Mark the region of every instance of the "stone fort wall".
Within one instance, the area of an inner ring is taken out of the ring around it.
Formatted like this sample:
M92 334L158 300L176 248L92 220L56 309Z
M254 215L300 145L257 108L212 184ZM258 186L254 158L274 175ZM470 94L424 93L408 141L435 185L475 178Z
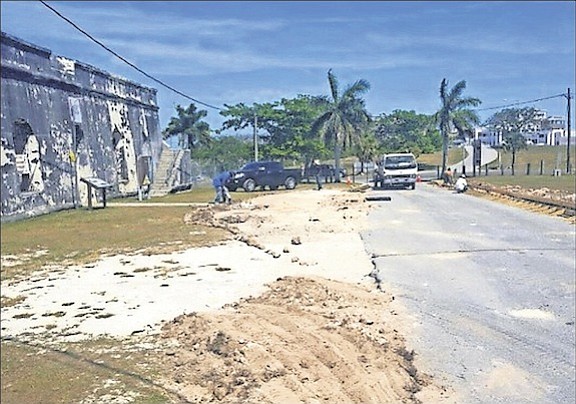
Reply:
M55 55L49 50L26 42L3 32L1 38L1 147L0 151L1 177L1 220L16 219L68 208L87 205L88 197L87 186L82 182L83 178L96 177L112 185L107 191L109 197L135 195L144 181L153 181L154 171L162 149L162 141L155 90L118 77L78 61ZM94 192L96 202L101 192Z

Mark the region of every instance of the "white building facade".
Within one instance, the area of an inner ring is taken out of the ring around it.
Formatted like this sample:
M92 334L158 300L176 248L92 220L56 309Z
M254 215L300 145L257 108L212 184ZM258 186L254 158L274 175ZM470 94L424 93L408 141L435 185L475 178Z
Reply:
M526 144L537 145L548 145L552 146L563 145L567 145L568 137L566 126L566 117L554 115L549 117L545 111L539 110L537 117L537 122L528 126L520 131L526 140ZM486 127L475 128L474 136L483 143L492 146L500 146L503 141L503 137L502 132L497 130ZM571 128L571 144L575 144L576 136L576 131Z

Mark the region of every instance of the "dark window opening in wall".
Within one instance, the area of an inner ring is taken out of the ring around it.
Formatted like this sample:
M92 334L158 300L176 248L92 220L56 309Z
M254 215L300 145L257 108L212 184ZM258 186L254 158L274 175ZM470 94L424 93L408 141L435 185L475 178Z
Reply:
M113 142L114 154L116 166L116 173L119 178L119 182L125 183L129 181L129 177L128 170L125 153L124 139L121 133L120 133L116 127L113 132Z
M152 132L152 134L156 127L156 125L154 121L150 115L146 114L145 117L146 127L145 140L148 140L150 136L151 132Z
M84 138L84 133L79 124L75 124L75 145L77 149L79 145Z
M20 177L20 192L26 192L35 191L32 181L32 178L37 176L37 170L39 174L40 166L40 152L38 142L31 127L27 121L23 119L19 119L14 122L13 131L13 139L16 163L16 170Z
M32 129L28 123L28 122L23 119L19 119L14 122L14 128L13 135L15 154L23 154L29 137L34 134L33 133Z

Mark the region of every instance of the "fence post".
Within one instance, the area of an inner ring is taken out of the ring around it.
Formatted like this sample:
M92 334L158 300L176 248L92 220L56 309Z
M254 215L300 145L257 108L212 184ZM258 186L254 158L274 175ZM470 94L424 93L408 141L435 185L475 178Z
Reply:
M503 176L504 174L504 167L502 163L500 166L501 175Z
M540 160L540 175L543 175L544 171L544 161L542 160Z
M488 164L486 164L485 167L485 176L488 176Z
M529 163L527 163L526 170L526 175L530 175L530 170L531 164Z

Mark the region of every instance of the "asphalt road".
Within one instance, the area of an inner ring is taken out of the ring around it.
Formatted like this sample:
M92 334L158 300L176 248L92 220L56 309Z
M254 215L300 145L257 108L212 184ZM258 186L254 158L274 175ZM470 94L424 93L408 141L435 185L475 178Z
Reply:
M525 211L517 208L420 183L415 191L403 190L378 191L373 194L391 196L391 201L378 203L370 214L371 228L362 234L367 251L372 255L380 277L394 292L396 300L406 308L413 319L408 326L408 342L417 355L419 369L433 376L437 383L455 387L458 403L576 403L575 335L576 241L575 226L562 219Z

